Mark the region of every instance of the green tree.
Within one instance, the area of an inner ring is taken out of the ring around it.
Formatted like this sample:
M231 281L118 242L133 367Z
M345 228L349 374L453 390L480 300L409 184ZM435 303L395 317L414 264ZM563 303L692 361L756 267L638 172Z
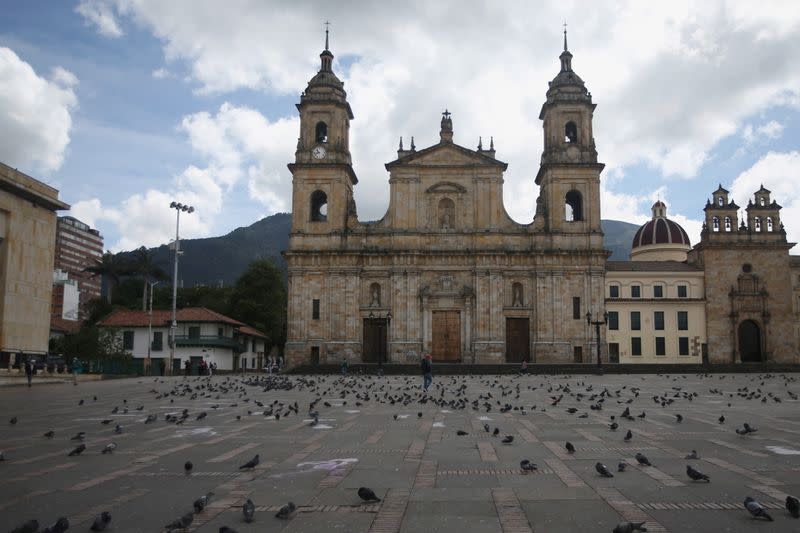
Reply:
M147 298L148 282L155 280L163 280L167 279L167 274L160 266L155 263L155 252L143 246L134 251L133 256L128 269L128 273L138 276L142 282L142 310L147 311Z
M282 346L285 341L287 296L282 274L280 270L270 258L261 258L252 262L235 284L230 300L228 315L263 332L269 337L268 346Z
M114 254L108 251L102 257L102 261L96 261L94 265L85 268L84 271L92 274L92 277L100 276L106 280L107 293L106 294L108 302L112 302L113 291L118 285L122 276L128 273L128 269L127 264L115 258Z

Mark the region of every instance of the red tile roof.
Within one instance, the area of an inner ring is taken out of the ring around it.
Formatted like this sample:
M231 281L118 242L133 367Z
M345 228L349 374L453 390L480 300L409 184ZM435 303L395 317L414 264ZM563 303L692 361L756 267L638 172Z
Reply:
M206 308L198 307L177 309L177 322L225 323L237 327L248 326L241 322ZM149 316L147 311L119 309L114 311L98 323L99 326L114 327L146 327L149 323ZM167 326L171 323L172 315L170 310L153 310L152 321L153 326Z
M267 335L249 326L245 325L238 329L239 333L246 335L267 339Z
M68 320L58 317L51 317L50 324L50 329L52 332L65 333L70 334L75 333L80 330L81 325L81 321L72 320Z

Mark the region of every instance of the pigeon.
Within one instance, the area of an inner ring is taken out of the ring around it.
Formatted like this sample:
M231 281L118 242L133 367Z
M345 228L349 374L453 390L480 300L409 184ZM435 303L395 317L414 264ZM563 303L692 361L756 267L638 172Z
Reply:
M203 511L208 504L211 498L214 494L213 492L209 492L206 494L196 499L193 503L195 513L199 513Z
M720 424L723 424L725 422L725 418L724 415L721 415L718 420Z
M17 424L18 420L17 416L13 416L9 421L10 424L13 425Z
M54 431L52 430L50 430L43 435L45 438L52 439L54 436Z
M105 419L101 421L102 426L103 425L107 425L109 424L114 420L110 419Z
M296 507L294 503L290 501L286 505L282 506L274 517L282 519L289 519L296 509Z
M417 414L418 418L422 418L423 415L422 412L418 412Z
M190 511L185 514L179 518L168 524L164 526L167 531L171 532L175 530L186 529L193 521L194 515L193 511Z
M520 462L520 467L523 472L530 472L534 471L538 469L538 465L537 465L529 460L525 459Z
M84 399L80 399L78 405L80 406L84 405Z
M82 443L79 445L68 454L68 456L75 456L79 455L86 449L86 445Z
M107 511L103 511L100 515L96 516L92 525L90 528L93 531L103 531L107 527L111 520L111 515Z
M358 490L358 496L363 500L369 502L373 501L376 502L380 502L382 499L378 498L372 489L365 487L360 487Z
M763 518L769 521L773 521L773 519L767 512L763 505L749 496L745 498L743 503L745 507L751 515L755 518Z
M102 451L103 454L107 454L112 453L117 448L117 444L113 441L106 445Z
M626 442L628 442L632 439L633 435L631 431L632 430L628 430L623 440Z
M786 496L785 506L788 511L793 518L800 518L800 500L790 495Z
M640 465L653 466L645 455L639 452L637 452L635 456L635 457L637 461Z
M680 414L676 414L675 417L676 417L676 421L677 423L681 423L683 420L683 416Z
M145 424L148 424L156 421L157 419L157 415L155 414L151 414L146 417Z
M253 522L254 518L255 510L255 506L251 499L248 498L242 507L243 514L245 522L249 523Z
M498 436L500 431L499 428L496 427L493 431L492 434L495 438L496 437Z
M483 427L484 427L485 432L488 433L490 432L490 426L488 424L484 423Z
M633 522L624 522L618 524L612 531L612 533L632 533L636 531L646 532L647 530L644 526L645 522L641 522L637 523Z
M619 462L618 465L618 472L624 472L627 466L627 463L623 462Z
M692 452L691 453L686 455L685 459L690 460L698 460L699 458L699 456L696 450L692 450Z
M571 454L575 452L575 448L571 442L567 441L565 445L566 450Z
M37 520L33 519L26 522L14 529L11 533L35 533L39 531L39 524Z
M687 474L692 480L697 481L703 480L710 483L710 478L705 474L696 469L690 465L687 465L686 472Z
M501 442L504 444L510 444L513 442L514 438L514 436L512 435L506 435L502 440Z
M617 422L613 422L609 425L609 429L612 431L616 431L618 429L619 425Z
M79 432L70 439L71 440L78 440L83 441L85 438L86 433L82 431L80 432Z
M115 427L114 433L117 434L121 434L123 431L123 427L119 424L118 423Z
M193 463L190 461L186 461L184 465L184 470L186 474L189 474L193 468Z
M249 469L253 468L259 464L260 463L260 459L259 454L256 454L252 459L239 467L240 471L242 469Z
M196 420L200 420L204 419L207 415L208 414L204 411L197 415Z
M468 435L468 432L462 430L458 430L457 433L458 436L464 436Z
M54 524L44 529L41 533L62 533L66 532L69 528L69 520L65 517L60 517Z
M609 470L607 466L600 462L597 462L595 466L596 471L602 476L608 478L614 477L612 473Z
M218 531L220 533L238 533L237 531L227 526L221 526Z

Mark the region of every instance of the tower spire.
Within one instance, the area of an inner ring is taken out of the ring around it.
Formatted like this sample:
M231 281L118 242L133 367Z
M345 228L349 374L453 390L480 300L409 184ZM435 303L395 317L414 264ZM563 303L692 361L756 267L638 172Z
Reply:
M326 28L325 29L325 50L329 50L329 28L330 24L327 20L324 24Z
M566 21L563 25L564 29L563 31L564 35L564 51L566 52L568 51L567 38L567 25Z

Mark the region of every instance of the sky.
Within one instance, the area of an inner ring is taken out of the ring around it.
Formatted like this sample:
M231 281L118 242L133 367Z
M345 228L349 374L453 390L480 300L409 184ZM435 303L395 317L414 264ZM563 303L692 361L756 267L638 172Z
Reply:
M293 160L300 122L295 106L309 79L317 72L324 43L324 21L329 21L335 72L344 82L355 117L351 124L351 154L359 182L354 190L360 220L379 220L388 208L389 184L384 164L395 159L400 136L420 149L437 143L442 110L451 110L456 143L475 150L479 138L493 137L497 158L509 164L504 183L504 206L520 224L532 221L538 189L534 184L542 149L542 126L538 116L549 82L558 72L566 22L573 69L583 78L595 101L594 134L600 161L607 165L601 177L601 217L641 224L651 217L650 207L658 198L668 204L668 217L683 225L694 244L698 241L706 199L721 183L743 208L762 183L783 208L781 216L790 241L800 242L800 1L596 1L520 2L460 0L349 1L207 0L0 0L0 132L0 160L59 189L61 199L73 206L69 214L99 229L112 252L159 245L175 237L175 213L171 200L194 206L197 211L181 216L181 238L214 237L291 207L292 177L286 165Z

